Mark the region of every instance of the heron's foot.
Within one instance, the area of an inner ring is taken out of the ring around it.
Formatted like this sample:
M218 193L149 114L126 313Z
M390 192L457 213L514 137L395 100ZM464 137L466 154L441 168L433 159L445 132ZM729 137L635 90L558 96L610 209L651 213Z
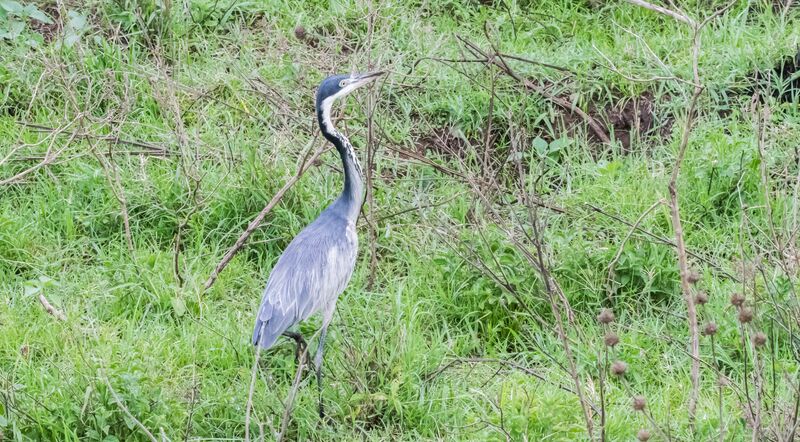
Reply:
M318 411L319 417L321 422L325 424L333 424L333 420L330 416L326 415L325 410L323 393L322 384L322 378L321 367L317 367L316 374L318 386Z
M301 334L296 332L287 331L282 334L291 338L296 341L295 362L297 364L299 364L301 355L304 354L307 347L307 343Z
M319 418L320 416L319 425L335 426L336 424L333 416L326 414L324 409L323 402L320 402L319 407Z
M307 365L307 354L306 350L307 346L305 342L301 342L303 343L298 344L296 348L295 357L295 363L298 364L302 363Z

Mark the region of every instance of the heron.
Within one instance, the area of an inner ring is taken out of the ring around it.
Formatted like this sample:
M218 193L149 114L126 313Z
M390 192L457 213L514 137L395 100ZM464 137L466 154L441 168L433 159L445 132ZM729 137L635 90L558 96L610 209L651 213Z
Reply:
M364 183L362 170L351 143L345 135L337 130L333 123L331 113L334 102L347 96L357 89L372 82L384 72L373 72L365 74L335 75L323 80L319 86L316 97L316 115L322 134L337 150L341 158L344 176L343 193L293 239L279 258L269 276L255 323L252 341L254 345L266 349L271 348L282 334L296 341L296 359L300 356L301 347L305 347L305 341L301 334L289 330L293 326L317 313L322 313L322 322L314 360L314 364L319 395L319 416L324 417L322 398L322 371L323 353L328 327L332 319L338 297L348 285L355 267L358 248L356 224L364 199Z

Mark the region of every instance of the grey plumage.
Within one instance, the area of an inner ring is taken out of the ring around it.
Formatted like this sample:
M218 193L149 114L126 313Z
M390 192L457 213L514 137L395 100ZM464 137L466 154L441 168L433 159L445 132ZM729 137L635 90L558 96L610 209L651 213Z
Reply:
M293 239L275 265L264 291L262 303L256 322L253 338L253 345L259 344L264 348L270 348L279 336L293 325L308 318L317 312L323 312L323 327L327 326L331 319L337 298L347 285L354 269L358 242L354 220L348 218L345 210L346 202L340 198L329 207L312 223Z
M346 96L356 89L370 82L382 73L329 76L319 86L316 101L317 118L323 136L335 146L341 158L344 172L344 188L341 195L312 223L304 229L294 238L278 260L271 273L264 291L253 333L253 344L265 348L270 348L282 334L296 339L299 353L301 344L305 342L298 333L288 332L289 328L317 313L322 311L322 327L314 361L318 386L320 394L319 413L323 415L321 383L323 350L329 324L332 318L337 300L348 284L354 270L357 254L358 240L355 226L363 203L363 182L362 171L352 146L347 138L334 127L331 117L331 109L335 100Z

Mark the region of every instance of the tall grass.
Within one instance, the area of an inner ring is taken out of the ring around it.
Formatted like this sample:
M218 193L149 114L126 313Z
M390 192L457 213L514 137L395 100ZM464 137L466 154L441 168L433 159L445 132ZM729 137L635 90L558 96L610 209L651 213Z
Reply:
M328 151L291 187L209 289L203 283L251 220L296 171L308 152L324 147L313 121L313 87L328 74L377 67L391 72L372 92L376 108L370 136L365 93L348 101L339 124L362 150L369 142L375 147L372 196L359 227L362 250L351 286L341 298L329 337L324 394L330 419L319 421L313 377L303 376L286 437L299 440L646 440L791 440L797 421L797 144L800 122L796 82L776 77L775 64L798 51L797 11L759 2L738 2L704 29L698 68L703 84L677 187L700 338L699 391L693 419L688 409L692 391L687 313L677 261L667 190L690 100L692 74L692 32L683 24L627 3L431 2L174 2L98 0L86 3L0 3L0 440L147 440L145 431L174 440L242 438L253 351L249 340L253 318L268 271L290 239L335 198L341 187L339 158ZM250 433L274 438L295 373L293 342L261 355ZM609 130L610 143L603 143L559 99L583 111ZM652 128L639 128L641 116L611 120L643 99L652 107ZM480 56L466 41L484 52L522 56L504 59L517 78ZM681 6L692 17L705 17L721 6L694 1ZM320 324L313 320L298 329L310 337ZM67 319L47 313L42 298Z

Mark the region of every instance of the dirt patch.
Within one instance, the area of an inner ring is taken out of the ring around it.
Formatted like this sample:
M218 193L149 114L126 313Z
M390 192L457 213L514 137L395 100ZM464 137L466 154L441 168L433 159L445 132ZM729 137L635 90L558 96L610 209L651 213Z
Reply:
M439 154L445 156L449 156L464 157L469 142L457 131L451 127L440 127L433 129L429 132L420 136L415 143L416 153L424 155L428 152Z
M41 6L40 10L50 17L53 23L46 23L36 20L30 20L30 26L31 30L41 35L47 43L49 43L56 39L61 32L61 21L60 12L56 4L50 4L52 5Z
M656 113L656 101L652 92L648 91L637 97L618 99L611 103L600 106L596 104L590 105L587 114L597 121L604 128L607 135L620 143L624 153L630 152L632 143L636 140L645 137L655 137L661 139L670 137L673 119L664 118L659 122ZM569 136L575 136L577 127L586 127L584 119L578 115L567 111L561 111L561 129ZM590 141L599 144L603 142L594 131L588 129L587 134ZM660 100L669 100L669 97L661 97Z
M592 104L586 112L603 127L606 135L615 140L621 145L624 153L629 153L638 140L645 138L666 139L671 136L673 118L656 115L656 100L653 93L649 91L637 97L631 98L623 98L602 106ZM416 153L422 155L431 153L447 157L464 157L470 145L482 145L483 141L468 139L455 128L444 126L435 128L418 136L414 143ZM562 133L571 138L579 137L578 128L587 128L586 122L580 115L558 107L560 112L554 124L557 132ZM553 137L559 137L544 127L531 128L533 133L551 142ZM600 145L604 142L593 130L585 130L591 143ZM659 101L668 101L670 97L662 96ZM494 127L496 132L503 123L499 122ZM490 144L497 142L496 133Z
M319 44L319 39L316 35L312 33L311 34L301 25L295 26L294 33L295 37L300 41L312 48L316 48Z
M653 127L654 119L653 108L654 110L653 93L648 92L638 97L606 107L603 111L607 121L606 127L613 128L613 136L620 141L624 149L630 150L632 137L634 137L638 134L648 134Z

